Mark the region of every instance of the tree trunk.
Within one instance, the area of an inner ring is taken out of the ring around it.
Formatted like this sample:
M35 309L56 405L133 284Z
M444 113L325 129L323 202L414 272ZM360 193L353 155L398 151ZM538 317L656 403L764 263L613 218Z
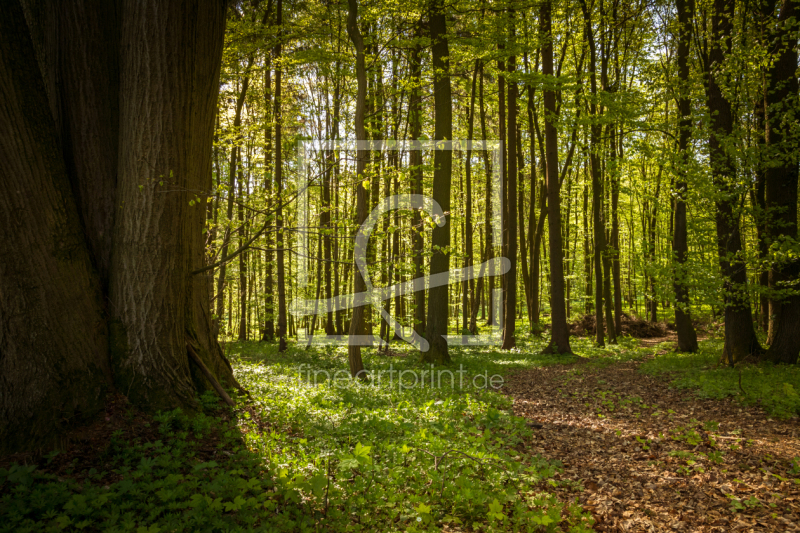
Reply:
M275 144L275 168L276 206L275 214L276 224L276 245L278 304L277 334L279 338L279 351L283 352L288 348L287 337L286 281L285 276L285 264L284 249L286 237L283 230L283 211L282 204L283 200L282 145L282 56L282 0L277 0L276 23L278 30L278 39L275 49L276 64L274 98Z
M418 142L422 132L422 99L420 87L421 79L421 45L417 44L411 51L409 62L409 68L412 81L412 86L409 101L409 111L410 133L413 145L418 148ZM414 268L414 278L419 279L424 275L423 268L423 251L424 241L422 232L423 219L420 211L415 209L412 220L412 241ZM409 156L409 161L411 168L410 174L414 194L423 195L422 152L418 149L411 149ZM425 331L425 289L414 292L414 304L413 325L415 332L422 337ZM422 21L415 26L415 37L418 39L422 37Z
M358 5L357 0L348 0L348 8L347 30L356 50L357 97L356 104L355 128L356 140L361 141L367 140L364 122L367 84L365 63L364 44L358 24ZM367 191L363 183L368 154L368 150L358 149L357 154L357 206L356 221L359 226L367 219ZM348 348L348 359L351 376L362 378L364 371L360 346L350 344ZM360 306L353 309L349 332L351 336L364 334L364 307ZM353 293L358 294L366 291L366 285L354 260L353 273ZM354 253L354 258L359 256L364 257L367 251L359 248L357 243Z
M502 349L507 350L516 347L515 335L517 284L516 268L517 260L517 182L518 178L517 165L517 83L513 78L516 68L516 57L512 54L508 61L508 71L509 75L508 86L508 127L506 131L508 152L506 188L505 195L507 236L506 241L506 256L510 262L510 267L505 276L505 294L504 325ZM513 43L515 37L514 20L514 11L510 9L509 13L511 20L510 38Z
M771 163L766 170L766 204L769 211L768 236L771 244L783 239L797 243L798 233L797 211L798 191L798 160L797 145L791 131L794 126L790 118L797 108L798 84L796 73L798 58L794 20L798 10L794 0L778 0L777 5L779 12L772 48L777 56L771 66L768 77L766 135L767 149ZM775 319L774 336L767 355L773 362L793 364L797 362L800 349L800 296L797 282L800 278L800 259L794 258L773 261L771 276L773 290L790 291L790 296L777 296L775 300L780 309Z
M569 329L567 324L564 294L563 253L561 233L560 190L558 171L558 157L557 134L555 125L556 115L556 95L552 85L546 85L544 91L545 127L545 142L547 166L547 191L549 210L548 222L550 251L552 336L549 346L544 351L563 354L572 353L569 341ZM553 54L551 12L551 1L547 0L541 5L540 20L540 28L544 42L542 46L542 70L548 84L554 84L553 73Z
M111 363L119 390L128 390L129 400L154 410L194 404L197 385L206 381L196 366L189 366L187 342L215 375L224 375L232 382L233 376L211 334L207 284L204 276L189 275L205 263L202 235L205 201L189 206L197 191L210 191L210 152L224 32L224 4L195 2L187 6L166 6L161 2L130 1L123 6L120 70L120 146L116 205L121 206L116 215L109 296L113 318L110 328Z
M686 264L688 260L687 221L686 203L687 185L686 180L689 157L689 143L692 125L691 106L689 91L689 57L691 41L691 18L694 12L694 0L676 0L679 26L677 51L678 73L680 81L678 103L679 122L677 179L675 185L675 209L673 249L675 263L674 276L674 287L676 300L675 313L675 321L678 339L678 350L684 352L694 352L698 350L697 337L691 319L688 288L686 282L687 275Z
M472 183L472 166L471 162L473 150L472 141L474 134L474 121L477 78L480 74L480 60L476 60L472 81L469 107L467 109L468 134L467 136L469 144L466 151L465 172L466 199L465 230L465 257L464 268L472 268L474 251L473 244L474 233L473 220ZM466 298L463 311L464 316L463 323L463 328L468 330L473 334L477 333L472 328L473 322L472 318L477 310L475 290L475 280L471 279L468 283Z
M452 104L449 69L449 57L445 8L441 0L431 0L429 25L432 44L432 63L434 74L435 141L452 142ZM451 361L446 340L448 315L448 297L449 285L443 285L429 288L429 302L425 337L430 345L430 350L422 355L422 361L441 365ZM450 207L452 152L448 147L434 150L434 165L432 199L440 205L445 217L449 216ZM450 268L449 248L450 244L450 229L446 219L439 222L432 232L432 255L429 269L431 275L448 273Z
M611 147L610 153L613 154L610 180L611 182L611 229L612 265L615 336L622 336L622 303L620 269L619 218L618 214L620 174L619 174L617 158L617 127L614 123L611 127L610 143ZM621 137L618 143L622 143Z
M0 140L0 157L4 163L0 170L0 232L5 251L0 256L0 453L53 446L67 424L84 422L103 408L102 400L111 383L100 276L94 268L60 148L57 130L22 9L17 2L9 2L0 18ZM102 129L100 121L90 124Z
M590 113L592 117L592 122L590 128L590 158L592 182L592 209L594 248L593 260L595 277L594 281L596 286L594 306L595 308L596 342L598 346L605 346L603 329L604 319L603 299L604 291L603 268L603 256L605 252L605 226L602 207L603 195L599 153L601 128L596 101L597 93L596 66L596 49L592 26L591 14L584 0L580 0L584 18L584 35L588 42L590 53L590 62L589 69L591 84L592 99L590 105Z
M484 165L484 170L486 179L485 184L485 234L486 240L484 261L488 261L494 257L493 213L492 198L492 167L488 150L482 150ZM484 95L484 80L483 65L481 65L481 69L479 81L479 103L481 122L481 137L484 143L487 139L486 111ZM492 296L494 285L494 269L490 267L489 272L489 276L486 280L488 306L488 316L487 325L494 325L494 300ZM479 286L483 287L483 278L479 278Z
M709 141L709 152L713 182L720 194L716 199L716 213L715 217L720 268L724 280L725 302L725 343L722 359L724 363L733 364L752 355L759 355L763 352L754 332L750 304L748 299L746 266L742 256L742 245L737 204L738 199L729 180L736 174L733 160L727 146L727 139L733 132L733 116L730 103L724 96L719 83L711 68L706 68L707 82L706 86L708 106L711 117L711 131ZM722 65L731 44L734 4L733 0L715 0L712 21L712 32L708 65Z
M240 314L238 340L243 341L248 340L248 313L249 309L247 296L248 292L247 274L248 270L247 257L247 251L242 251L239 255L239 285L238 290L239 294ZM239 242L239 248L243 247L247 239L246 234L246 219L244 209L245 194L243 165L239 165L237 219L239 226L238 232ZM236 149L241 153L241 146Z
M272 86L271 73L272 65L270 52L265 52L265 59L265 144L264 148L265 156L265 195L268 202L273 201L273 183L274 177L273 158L272 119L274 115L270 116L272 108ZM274 303L273 252L272 253L273 243L272 231L267 231L265 238L265 276L264 289L265 313L263 337L262 341L273 341L275 336ZM271 220L275 221L274 214L269 216Z
M0 259L0 366L0 446L5 452L52 445L68 425L85 421L101 408L103 394L112 383L134 403L147 410L194 406L196 392L212 388L215 380L235 384L232 372L212 334L208 275L195 275L205 262L204 226L211 180L211 152L225 19L224 3L191 2L180 6L154 6L154 2L127 2L118 16L111 3L45 2L35 6L48 16L32 16L29 28L18 3L9 3L0 22L0 88L4 105L0 110L0 151L6 163L0 183L0 233L8 250ZM205 374L188 360L190 350L210 373ZM34 40L46 34L47 46L34 46ZM199 190L201 199L190 205Z

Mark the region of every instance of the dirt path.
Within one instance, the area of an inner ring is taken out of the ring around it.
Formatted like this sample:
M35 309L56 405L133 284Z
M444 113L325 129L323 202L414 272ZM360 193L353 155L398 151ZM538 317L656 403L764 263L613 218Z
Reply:
M699 400L689 392L669 388L666 379L649 377L637 371L639 362L621 363L602 369L583 363L530 370L514 375L504 390L514 398L514 412L542 425L529 445L545 457L565 463L560 479L581 481L572 485L564 484L555 489L561 500L578 500L596 518L596 531L721 531L800 531L800 464L790 462L800 455L800 426L796 420L774 421L757 408L743 408L733 400Z

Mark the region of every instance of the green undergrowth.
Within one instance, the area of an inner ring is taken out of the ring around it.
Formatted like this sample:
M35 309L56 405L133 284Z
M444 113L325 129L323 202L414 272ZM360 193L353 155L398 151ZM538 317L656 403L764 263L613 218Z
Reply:
M584 337L580 338L576 337L571 337L570 342L573 352L577 355L584 358L589 365L596 368L604 368L615 364L640 360L653 352L653 348L640 347L640 340L627 336L620 336L615 344L607 344L603 347L596 346L593 338Z
M204 411L190 416L179 411L160 413L151 420L150 434L126 435L117 431L97 454L90 469L76 457L75 468L53 472L44 461L0 469L0 531L133 531L139 533L182 531L439 531L445 526L470 531L588 531L593 520L577 504L559 502L551 493L560 464L532 453L525 443L532 433L525 420L511 414L511 399L494 390L513 370L575 361L572 357L537 355L544 344L520 336L520 349L502 353L481 347L454 349L452 365L433 369L418 362L418 354L393 344L390 357L364 349L365 367L374 373L366 382L353 382L347 377L346 348L292 348L282 355L272 343L230 343L225 347L239 380L253 395L252 404L232 410L219 407L214 395L203 396Z
M679 388L694 389L699 397L717 399L733 397L745 405L753 405L761 407L769 414L777 418L788 418L800 414L800 368L794 365L776 365L767 362L755 364L741 364L734 367L720 365L719 361L723 346L723 339L713 338L700 342L698 353L686 354L672 350L642 364L641 371L653 375L671 375L673 385Z

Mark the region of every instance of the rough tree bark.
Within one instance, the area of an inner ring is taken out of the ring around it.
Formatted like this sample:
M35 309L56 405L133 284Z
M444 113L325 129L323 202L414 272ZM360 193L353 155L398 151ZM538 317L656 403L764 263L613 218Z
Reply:
M200 204L188 205L196 191L211 190L211 151L225 18L224 2L124 2L118 14L110 2L50 2L28 5L28 20L17 2L7 3L0 26L0 153L6 163L0 171L0 233L7 248L0 261L0 450L11 451L52 446L66 427L85 420L102 408L103 395L112 385L144 409L194 407L196 392L212 388L214 380L235 384L232 373L211 333L207 276L191 274L206 262L202 229L206 214L204 192ZM210 372L208 377L189 359L190 349Z
M0 452L11 452L35 446L52 447L67 421L81 422L101 409L103 395L111 384L100 277L93 266L60 148L57 131L22 9L17 2L9 2L0 20L0 133L0 156L5 163L0 170L0 234L5 250L0 256Z

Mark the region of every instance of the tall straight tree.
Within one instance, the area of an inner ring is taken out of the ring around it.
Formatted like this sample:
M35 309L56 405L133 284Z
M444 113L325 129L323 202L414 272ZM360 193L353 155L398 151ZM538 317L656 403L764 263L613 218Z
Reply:
M431 0L429 4L429 25L432 44L432 64L434 75L434 103L435 115L434 138L437 144L434 154L434 165L432 198L439 204L445 217L449 217L450 211L452 152L449 145L452 141L452 102L449 69L449 57L446 14L443 0ZM429 298L427 314L426 335L430 348L428 352L423 353L422 361L437 364L443 364L451 361L446 340L449 307L448 284L429 288ZM450 228L446 220L432 230L432 255L430 263L430 275L449 273L450 256Z
M601 176L600 147L601 124L599 120L596 64L597 60L597 55L592 22L591 11L585 0L580 0L584 19L584 36L589 46L589 67L591 94L589 105L592 120L590 128L590 166L592 185L592 214L594 247L593 262L595 278L595 296L594 300L596 332L596 344L604 347L604 321L603 298L604 290L603 267L603 256L605 252L605 225L603 215L603 184Z
M284 249L286 238L284 231L283 202L282 122L282 81L283 67L282 48L283 26L283 0L277 0L276 17L276 24L278 31L278 39L275 46L275 58L276 62L273 117L275 122L275 166L276 208L275 212L276 226L276 244L278 308L277 334L279 338L279 351L283 352L288 348L287 335L286 283L285 266L285 254Z
M422 133L422 97L420 85L421 81L421 60L422 46L420 40L422 36L422 19L415 26L415 43L410 52L409 63L409 71L411 78L411 86L408 111L409 119L410 134L414 148L409 155L410 171L413 193L423 195L422 151L418 149L419 139ZM423 221L421 211L414 211L412 226L412 241L414 268L414 278L420 278L424 275L423 268L423 236L422 231ZM414 302L413 325L415 332L423 337L425 329L425 290L419 290L414 293Z
M465 171L466 204L465 221L465 250L466 254L464 266L468 268L473 266L473 258L474 250L473 246L474 230L473 220L472 163L473 146L471 142L474 136L475 105L477 84L477 78L480 74L480 60L476 58L472 79L469 105L467 109L467 123L468 133L467 137L469 141L466 152ZM472 316L477 310L475 288L475 280L471 279L468 283L468 290L464 292L467 296L463 304L463 318L462 329L468 329L471 333L476 333L472 327Z
M203 238L206 192L201 192L202 203L189 206L196 192L211 189L211 151L225 21L225 2L122 1L119 12L112 3L98 2L43 2L38 4L62 38L46 42L42 18L32 17L29 28L19 2L6 2L0 22L0 153L0 235L7 250L0 257L0 354L0 453L54 445L68 422L83 422L103 408L103 394L113 386L146 410L194 406L197 393L221 382L236 383L212 333L207 276L192 275L206 260Z
M264 89L265 87L264 102L265 137L264 144L265 171L264 188L266 197L271 198L273 194L273 182L274 178L273 159L272 96L272 73L271 51L266 51L265 56ZM275 334L274 305L273 288L274 284L273 271L272 233L267 233L266 237L264 290L265 317L262 340L267 341L273 341ZM266 20L271 23L268 16L273 4L270 0ZM272 221L275 215L269 215Z
M365 127L365 114L367 85L365 60L364 43L358 23L358 0L348 0L348 8L347 31L356 51L356 64L357 92L355 122L355 128L356 140L363 142L367 140L367 135ZM357 153L357 164L356 221L359 226L366 220L368 207L367 189L364 185L367 159L369 151L358 148ZM352 378L363 378L364 369L361 354L361 345L349 345L348 350L348 361ZM353 309L349 332L351 336L364 334L364 307L360 306ZM353 293L358 294L366 291L366 284L354 259L353 272ZM368 250L359 249L358 244L353 256L360 254L363 258Z
M517 166L518 162L517 153L517 99L518 95L517 82L513 78L516 68L516 57L513 52L509 57L507 66L509 75L507 79L508 95L508 126L506 131L508 156L505 195L505 224L507 232L506 243L506 256L510 261L510 267L505 276L505 285L503 337L502 349L507 350L516 347L515 336L517 283L516 277L517 247L517 183L518 177ZM509 8L510 28L510 45L514 47L515 31L514 10Z
M678 77L679 81L677 103L679 119L677 166L675 188L675 211L673 245L673 252L676 263L674 273L674 286L676 302L675 309L675 321L678 339L678 349L683 352L695 352L698 348L696 333L692 324L688 289L686 281L687 277L686 265L688 255L686 196L687 192L687 167L689 160L689 144L692 122L690 96L689 59L691 40L691 21L694 11L694 0L676 0L678 19L678 36L677 51Z
M553 60L553 40L551 14L552 5L550 0L545 0L540 7L540 24L542 64L542 72L546 79L544 92L546 172L547 176L547 193L549 209L548 224L548 233L550 248L549 260L551 275L551 308L552 334L550 343L545 351L562 354L572 353L569 340L569 329L567 323L564 288L563 253L561 230L560 195L560 188L558 168L558 155L557 132L555 124L556 116L556 99Z
M733 148L731 140L734 123L732 108L722 89L722 67L731 48L734 10L734 0L714 0L709 51L704 63L706 78L706 93L710 118L709 155L713 182L717 190L715 222L719 261L725 295L725 338L723 361L731 365L753 355L761 355L762 349L754 331L747 287L747 272L742 256L742 242L738 210L738 196L731 181L736 174L732 152Z
M249 59L242 79L241 88L236 100L233 124L234 144L231 148L231 155L229 165L229 180L227 196L227 225L221 251L221 264L219 270L217 284L217 298L215 335L218 334L220 320L224 313L224 295L226 283L228 257L233 217L233 210L236 194L236 178L240 152L239 145L241 138L239 131L241 127L241 116L250 81L249 74L253 60L252 55Z

